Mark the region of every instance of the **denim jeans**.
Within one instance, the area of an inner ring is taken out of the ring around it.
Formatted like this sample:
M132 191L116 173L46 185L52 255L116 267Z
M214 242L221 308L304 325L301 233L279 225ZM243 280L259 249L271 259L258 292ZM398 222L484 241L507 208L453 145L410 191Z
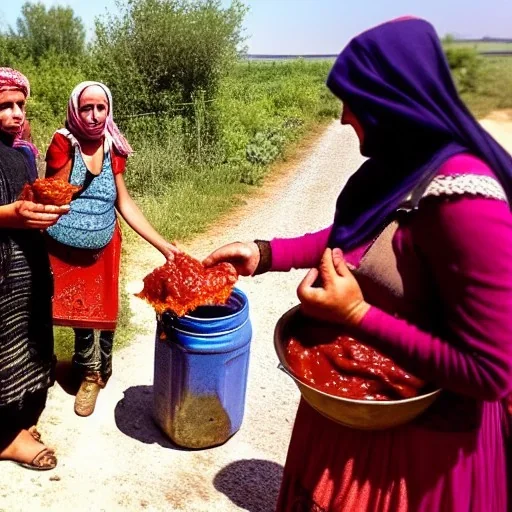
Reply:
M113 343L115 331L100 331L98 340L96 340L95 331L91 329L74 329L75 335L75 350L73 358L73 366L83 373L88 372L99 372L105 384L112 372L112 357Z

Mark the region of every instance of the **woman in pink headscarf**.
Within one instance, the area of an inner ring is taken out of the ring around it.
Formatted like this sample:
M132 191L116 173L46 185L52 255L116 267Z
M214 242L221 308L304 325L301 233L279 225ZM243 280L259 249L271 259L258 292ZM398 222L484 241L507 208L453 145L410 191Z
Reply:
M53 324L73 327L75 332L75 352L73 358L73 368L82 381L75 400L75 413L81 416L88 416L93 413L99 390L104 387L112 371L112 347L118 312L118 289L121 236L116 213L116 209L131 228L170 260L178 249L159 235L145 218L129 194L123 178L127 158L133 150L113 121L112 96L106 85L96 82L82 82L72 92L68 103L66 127L55 133L46 156L46 175L60 178L82 187L71 203L71 209L66 222L60 221L48 231L50 257L55 281ZM94 330L100 330L99 339L95 339Z
M12 147L19 151L24 157L28 166L29 176L29 181L32 182L37 178L37 159L39 153L35 145L32 143L30 125L23 111L24 121L17 130L12 145ZM30 95L30 86L28 81L24 75L13 69L4 67L0 68L0 72L4 81L7 80L17 84L21 89L27 100Z
M29 81L19 72L10 68L0 68L0 459L16 462L31 469L46 470L55 468L57 461L53 450L44 445L35 426L46 402L48 388L53 384L53 334L51 316L52 281L47 252L41 231L55 224L61 215L69 211L69 207L47 206L17 199L25 184L31 180L29 167L26 160L14 147L25 121L25 103L29 93Z

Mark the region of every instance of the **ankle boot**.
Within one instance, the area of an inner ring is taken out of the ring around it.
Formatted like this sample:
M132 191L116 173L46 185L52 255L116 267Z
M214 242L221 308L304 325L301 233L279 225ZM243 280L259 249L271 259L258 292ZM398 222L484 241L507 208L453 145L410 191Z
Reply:
M91 371L85 373L84 377L75 398L74 410L77 415L85 417L89 416L93 413L99 392L102 387L102 380L100 372L89 372Z

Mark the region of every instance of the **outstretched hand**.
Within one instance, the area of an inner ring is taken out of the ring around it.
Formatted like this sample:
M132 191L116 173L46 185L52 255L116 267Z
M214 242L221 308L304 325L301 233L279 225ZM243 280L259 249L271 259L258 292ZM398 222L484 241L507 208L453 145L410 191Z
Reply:
M365 301L361 290L355 278L347 267L341 249L334 249L326 249L323 255L318 269L311 269L300 284L297 290L298 297L301 302L301 311L306 315L317 319L349 326L358 326L370 307ZM312 286L319 279L321 287Z
M260 253L257 244L253 242L244 243L240 242L235 242L223 246L211 253L208 257L204 259L203 264L206 267L210 267L222 262L229 262L234 266L239 275L246 276L253 275L258 265L260 258Z
M175 245L171 243L166 241L161 247L159 247L160 252L163 254L167 261L167 262L172 263L174 260L175 255L180 253L183 251L180 249Z

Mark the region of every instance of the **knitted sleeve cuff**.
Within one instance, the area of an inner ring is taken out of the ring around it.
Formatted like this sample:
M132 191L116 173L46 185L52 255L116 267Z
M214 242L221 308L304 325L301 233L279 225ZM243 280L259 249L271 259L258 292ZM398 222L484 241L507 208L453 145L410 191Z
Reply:
M254 241L258 247L260 254L260 259L257 267L253 274L254 276L268 272L270 270L272 263L272 255L271 246L269 241L261 240L254 240Z

